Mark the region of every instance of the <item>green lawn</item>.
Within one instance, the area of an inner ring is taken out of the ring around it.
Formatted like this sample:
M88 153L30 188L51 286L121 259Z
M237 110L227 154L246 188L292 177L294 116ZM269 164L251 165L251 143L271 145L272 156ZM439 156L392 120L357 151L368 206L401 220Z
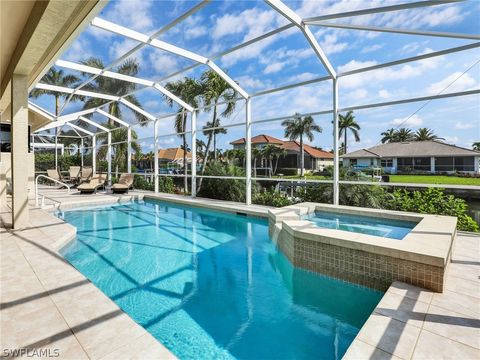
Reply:
M437 184L460 185L475 185L480 186L480 178L467 178L451 176L421 175L390 175L390 182L407 183L414 183Z

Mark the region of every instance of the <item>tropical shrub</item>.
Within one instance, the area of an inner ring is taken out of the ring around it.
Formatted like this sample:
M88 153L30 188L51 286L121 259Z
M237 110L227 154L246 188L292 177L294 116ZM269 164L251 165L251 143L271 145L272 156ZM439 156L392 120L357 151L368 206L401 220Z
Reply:
M143 176L139 175L134 175L134 188L136 189L143 190L154 191L154 184L146 180ZM168 193L174 193L174 183L172 178L166 177L159 177L159 192Z
M454 196L445 194L442 189L436 188L429 188L423 191L415 191L411 192L404 190L397 190L393 192L391 201L386 203L386 208L403 211L452 216L458 217L457 230L479 232L479 225L467 214L468 206L465 200Z
M35 160L35 171L45 171L48 169L55 169L55 157L54 153L41 153L39 152L34 154ZM64 171L69 170L70 166L81 166L81 158L79 154L71 155L66 153L63 155L59 155L57 161L58 159L58 165L60 170Z
M279 192L272 188L271 189L265 190L255 191L252 195L252 203L260 205L279 207L287 206L293 204L293 201L289 199L289 197L284 194Z
M340 205L374 208L382 208L385 202L389 200L391 196L387 191L380 186L376 185L348 184L340 184L339 201ZM313 185L308 185L304 188L297 191L296 196L302 199L302 201L328 203L332 203L333 197L333 186L330 184L311 184Z
M245 202L246 187L245 180L227 179L219 179L203 178L202 186L197 196L230 201L241 202ZM232 164L226 164L219 161L212 161L206 166L205 175L245 177L245 170Z

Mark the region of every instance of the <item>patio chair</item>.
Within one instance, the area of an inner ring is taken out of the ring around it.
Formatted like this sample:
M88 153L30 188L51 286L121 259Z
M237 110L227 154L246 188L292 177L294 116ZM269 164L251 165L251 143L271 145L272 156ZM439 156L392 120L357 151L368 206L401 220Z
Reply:
M47 175L48 177L58 181L61 181L61 177L59 172L58 169L47 169Z
M95 193L100 188L104 188L105 186L106 176L102 174L94 174L89 181L79 185L76 189L82 194L86 193L90 194Z
M80 180L80 176L81 168L80 166L70 166L69 169L69 180L73 183L78 184Z
M122 173L117 183L112 186L112 192L115 193L128 193L129 189L133 188L134 179L134 175L132 174L126 173Z
M90 180L93 174L93 168L91 167L83 167L80 173L80 178L79 183L81 184Z

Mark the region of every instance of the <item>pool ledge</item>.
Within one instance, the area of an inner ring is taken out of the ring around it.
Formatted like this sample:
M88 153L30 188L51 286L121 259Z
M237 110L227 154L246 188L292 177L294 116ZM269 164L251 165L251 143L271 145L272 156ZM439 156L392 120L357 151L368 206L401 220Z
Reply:
M367 285L377 282L374 287L386 288L396 279L441 292L443 287L443 279L455 237L457 219L453 217L350 207L311 203L302 203L282 208L269 210L269 224L270 234L294 265L348 280ZM310 214L318 210L347 214L369 216L393 220L405 220L418 222L416 226L403 240L398 240L340 230L317 227L312 221L302 220L303 216Z

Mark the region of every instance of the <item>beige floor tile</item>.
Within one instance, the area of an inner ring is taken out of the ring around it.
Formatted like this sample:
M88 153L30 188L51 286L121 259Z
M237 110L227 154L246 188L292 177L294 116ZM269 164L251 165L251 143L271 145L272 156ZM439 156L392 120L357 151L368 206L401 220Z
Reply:
M407 323L407 324L421 327L425 318L429 305L427 303L405 297L388 291L377 306L375 312Z
M466 345L480 349L480 321L478 318L474 318L461 314L431 305L426 318L423 329L462 343Z
M460 278L453 276L447 275L446 280L445 289L451 291L466 295L480 299L480 281L473 281Z
M413 352L414 347L420 332L420 328L405 323L382 315L372 314L362 328L357 336L358 339L389 353L404 359L409 359Z
M480 351L473 348L448 339L427 331L422 331L419 337L412 359L415 360L477 360L480 358Z
M454 277L462 278L473 281L478 281L480 278L480 265L474 265L454 263L450 263L447 268L447 275L456 276Z
M421 301L429 304L433 296L433 292L405 283L396 281L392 284L388 290L388 292L392 292L406 297L415 300Z
M360 340L355 340L348 349L342 360L377 360L400 359L400 358L379 349Z
M447 310L453 311L469 316L480 318L480 299L447 290L442 293L434 294L431 304L432 305L443 308Z

